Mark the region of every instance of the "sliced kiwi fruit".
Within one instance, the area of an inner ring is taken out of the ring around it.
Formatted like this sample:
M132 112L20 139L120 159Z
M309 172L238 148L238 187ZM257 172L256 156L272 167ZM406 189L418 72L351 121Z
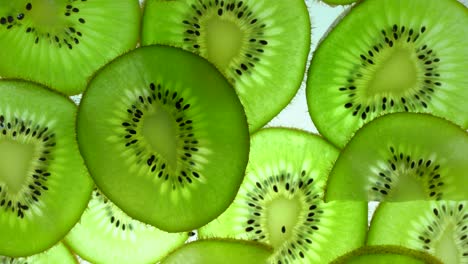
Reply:
M142 41L143 45L154 44L168 44L180 47L200 55L215 64L234 86L245 108L251 132L256 131L270 120L287 105L296 93L303 79L310 45L310 21L306 3L302 0L279 1L275 0L260 1L254 0L189 0L169 1L147 0L143 17Z
M67 247L63 243L59 243L44 252L38 254L26 257L11 258L11 257L0 256L0 264L26 264L30 263L35 264L78 264L77 260Z
M254 133L251 140L251 150L245 178L233 203L222 215L199 230L198 234L200 238L221 237L230 237L260 241L271 245L275 250L270 259L270 263L321 263L326 263L339 256L364 244L367 227L367 202L338 202L323 203L323 197L327 175L338 155L338 150L319 136L302 131L283 128L267 128Z
M468 184L468 178L465 174L468 170L468 133L451 122L428 114L406 113L393 113L377 118L363 126L354 136L342 151L329 176L326 194L326 201L335 200L402 201L417 200L468 200L468 193L465 188Z
M234 263L251 264L266 263L267 260L272 251L270 247L260 243L251 241L228 239L208 239L204 240L200 240L186 244L173 252L162 261L161 264L211 264Z
M243 178L248 157L249 145L249 133L245 114L241 104L232 86L214 66L201 57L178 48L156 45L139 48L119 58L99 71L91 82L80 104L78 116L78 142L91 174L100 190L114 203L132 218L170 232L190 231L211 221L227 208L234 198Z
M92 183L78 149L75 130L75 118L77 110L75 104L67 98L36 84L23 81L2 79L0 83L0 242L0 255L15 257L34 255L43 251L55 244L62 239L79 219L86 206L92 190Z
M377 264L443 264L440 260L427 253L398 246L383 245L379 246L365 246L348 253L331 262L331 264L370 264L368 263Z
M402 246L429 253L446 263L459 264L468 262L468 201L411 201L402 203L381 203L377 209L371 221L367 243L370 245L380 245L385 244Z
M80 221L70 232L65 238L67 245L82 258L94 263L155 263L177 247L182 245L188 239L188 233L167 233L159 230L152 226L141 223L131 218L124 213L110 201L95 187L87 209L82 216Z
M468 63L464 58L468 57L468 9L455 0L366 0L354 5L331 30L315 51L309 68L306 93L310 116L321 134L339 147L343 147L361 125L383 114L397 112L415 112L430 113L448 119L468 130L468 109L466 105L468 98L468 80L465 76Z
M41 83L68 95L77 94L84 90L88 80L94 72L115 57L136 46L139 36L141 15L138 1L134 0L95 1L77 0L0 0L0 56L2 60L0 67L0 76L26 79Z

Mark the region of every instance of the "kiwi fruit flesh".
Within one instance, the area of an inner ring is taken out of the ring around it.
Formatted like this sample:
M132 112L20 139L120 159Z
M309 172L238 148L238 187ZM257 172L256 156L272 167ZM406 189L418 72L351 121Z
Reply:
M456 0L366 0L355 4L330 31L319 45L314 53L308 73L306 93L310 116L319 132L341 149L357 130L371 120L383 114L398 112L406 112L429 113L449 120L468 130L468 109L466 105L468 98L468 80L464 78L466 74L468 51L468 9Z
M77 260L68 248L62 243L59 243L44 252L38 254L26 257L12 258L10 257L0 256L0 264L26 264L30 263L35 264L54 264L58 263L63 264L78 264Z
M357 1L358 0L320 0L323 2L331 6L342 5L346 5L351 4Z
M468 133L456 125L446 120L428 114L406 113L393 113L377 118L363 126L348 143L341 153L329 175L326 194L326 200L353 200L388 201L397 202L415 200L468 200L468 193L465 188L468 184L468 178L465 174L468 170Z
M215 64L233 85L245 109L251 132L258 130L282 110L291 100L299 88L304 76L310 45L310 18L304 0L269 0L265 1L249 0L197 0L169 1L147 0L145 6L143 17L142 44L167 44L177 46L200 55Z
M438 258L444 263L459 264L468 262L468 202L466 201L412 201L401 203L381 203L375 213L370 225L367 243L370 245L384 245L382 244L403 246L428 253Z
M67 98L36 84L18 80L0 79L0 247L0 255L14 257L28 256L42 252L60 241L79 219L86 206L92 190L92 183L78 149L75 130L76 105Z
M357 249L342 256L330 263L333 264L370 264L368 263L377 264L396 264L394 263L403 264L443 264L441 261L427 253L402 247L385 245L386 246L367 246Z
M115 57L135 47L139 37L141 15L138 0L117 0L113 1L99 0L88 1L84 0L0 0L0 56L2 60L0 67L0 76L25 79L38 82L68 95L81 93L85 88L88 80L94 72Z
M97 188L95 188L87 209L82 216L79 223L75 226L65 238L67 245L82 258L93 263L155 263L177 247L182 245L188 239L188 233L167 233L159 230L152 226L137 221L129 217L104 196Z
M338 150L319 136L302 131L284 128L269 128L260 130L252 135L250 157L243 183L232 205L219 217L197 231L200 238L224 237L253 240L265 243L273 247L274 252L269 259L269 263L326 263L335 258L364 244L367 227L367 202L344 202L340 201L324 203L323 198L327 175L338 155Z
M91 174L100 190L115 204L132 218L169 232L190 231L209 222L226 209L234 198L244 175L249 149L249 133L245 114L241 104L231 85L215 67L203 58L181 49L167 46L155 45L139 48L119 58L99 71L88 87L80 104L77 123L78 139L81 150Z
M272 251L271 248L263 244L257 242L231 239L209 239L205 240L200 240L186 244L174 251L161 261L161 264L202 264L211 263L209 264L234 263L251 264L266 263L267 260Z

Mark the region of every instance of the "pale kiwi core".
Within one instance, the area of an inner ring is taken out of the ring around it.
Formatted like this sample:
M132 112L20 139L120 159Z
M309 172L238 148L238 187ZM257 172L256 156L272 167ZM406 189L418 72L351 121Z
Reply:
M4 140L0 140L0 184L5 183L9 191L9 193L14 194L18 193L21 189L28 175L27 173L31 166L34 154L34 146L31 144L26 144L7 139L2 139Z
M399 201L416 200L420 200L427 199L429 195L426 191L426 187L424 186L422 181L418 180L412 173L408 172L402 172L398 177L398 181L389 196L385 201Z
M294 228L298 223L301 216L301 210L302 206L300 201L296 197L288 198L284 196L279 196L273 200L267 205L266 210L266 219L269 238L271 245L275 248L279 248L286 241L291 237L293 237Z
M462 255L458 252L457 248L459 248L454 240L457 240L456 235L457 233L456 228L456 224L451 218L443 229L440 235L439 239L437 239L434 250L444 263L461 263L457 256Z
M63 14L61 12L64 8L67 2L63 0L32 0L31 3L33 8L31 8L30 17L34 22L35 25L41 26L46 28L50 31L52 29L57 27L62 28L64 23L61 19Z

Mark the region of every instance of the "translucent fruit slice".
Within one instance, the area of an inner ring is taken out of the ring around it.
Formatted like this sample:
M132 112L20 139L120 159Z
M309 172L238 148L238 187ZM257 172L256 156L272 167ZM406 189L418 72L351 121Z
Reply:
M92 197L85 212L78 223L65 238L66 243L81 257L93 263L155 263L177 247L182 245L188 237L188 233L167 233L159 230L152 226L141 223L131 218L124 213L110 201L96 188L93 192Z
M267 263L267 259L273 250L267 246L258 242L228 239L211 239L207 240L200 240L186 244L173 252L162 261L161 264L180 264L184 263L189 264L226 263L235 263L250 264Z
M92 181L87 172L86 168L78 150L76 139L75 128L76 105L69 99L46 89L41 86L29 82L1 79L0 84L0 244L0 255L16 257L33 255L49 248L63 238L79 219L87 204L92 188Z
M199 230L199 238L222 237L254 240L270 244L275 250L269 260L272 263L327 263L338 256L363 245L367 228L367 202L336 202L324 203L323 198L327 174L338 155L338 150L320 137L303 131L280 128L267 128L259 131L252 135L250 157L245 178L233 203L222 215Z
M12 258L8 257L0 256L0 263L5 264L26 264L30 263L35 264L54 264L58 263L63 264L77 264L77 260L67 247L62 243L58 243L58 244L49 249L44 252L34 255L26 257Z
M296 93L303 79L310 46L310 21L306 3L302 0L279 1L275 0L260 1L256 0L230 0L226 1L202 0L164 1L150 0L146 2L143 19L142 43L146 45L151 44L168 44L176 46L200 55L215 64L234 86L245 108L251 132L258 130L282 110L290 101Z
M370 227L367 243L371 245L395 245L402 246L425 252L431 254L446 263L460 264L468 262L468 201L412 201L401 203L381 203L374 214Z
M322 135L339 147L343 147L356 131L366 123L383 114L397 112L419 112L428 113L448 119L468 130L468 88L468 80L465 76L468 63L464 58L468 57L468 9L456 0L366 0L356 4L349 11L331 30L315 51L309 70L306 91L309 111L315 125Z
M426 114L406 113L395 113L380 117L361 128L344 148L330 173L327 186L326 200L408 201L413 200L468 200L468 193L465 188L468 184L468 133L452 123L443 119Z
M333 264L397 264L442 264L442 262L436 258L427 253L398 246L366 246L348 253L330 263Z
M234 198L242 180L248 158L249 136L246 118L240 101L227 80L207 61L198 56L180 49L166 46L147 46L133 51L119 58L101 70L91 82L81 102L78 117L78 138L83 155L99 189L114 203L131 217L169 232L189 231L205 224L213 219L226 209Z
M139 37L140 13L138 1L134 0L115 0L111 1L103 0L82 1L70 0L0 0L0 57L3 61L0 65L0 76L26 79L38 82L68 95L81 93L85 88L88 80L94 72L115 57L135 47Z

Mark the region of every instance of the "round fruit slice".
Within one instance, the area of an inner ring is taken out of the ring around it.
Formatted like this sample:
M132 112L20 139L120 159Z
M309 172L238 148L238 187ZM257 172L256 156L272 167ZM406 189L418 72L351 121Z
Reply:
M368 263L377 264L442 264L442 262L436 258L431 256L430 254L402 247L394 246L366 246L353 251L331 262L331 264L370 264Z
M0 57L3 61L0 65L0 76L26 79L41 83L68 95L80 93L84 90L88 80L94 72L115 57L135 47L139 37L140 13L138 1L134 0L115 0L111 1L103 0L82 1L72 0L0 0Z
M76 142L75 126L76 106L71 100L35 84L22 81L2 79L0 83L0 242L0 255L15 257L28 256L41 252L49 248L63 238L79 219L87 204L92 188L92 181L88 174Z
M241 101L244 106L251 132L258 130L282 110L290 101L296 93L303 79L310 46L310 19L304 0L230 0L226 1L210 0L190 0L168 1L148 0L145 7L143 18L142 43L146 45L151 44L168 44L176 46L200 55L215 64L233 85L239 95Z
M46 251L38 254L27 257L12 258L8 257L0 256L0 263L5 264L26 264L30 263L35 264L53 264L57 263L64 264L76 264L79 262L63 243L59 243Z
M338 150L318 136L301 131L282 128L268 128L257 132L252 136L250 157L246 175L236 198L231 206L222 215L199 230L199 238L224 237L254 240L270 244L274 249L274 253L270 259L270 263L297 263L293 260L303 263L327 263L338 256L363 245L367 228L367 202L323 202L324 188L327 175L338 155Z
M468 178L465 174L468 170L468 133L452 123L443 119L426 114L404 113L394 113L376 119L359 130L342 151L329 176L326 196L326 200L406 201L411 200L468 200L468 195L466 188L468 184Z
M269 247L257 242L228 239L213 239L209 240L200 240L187 244L173 252L162 261L161 264L190 264L223 263L235 263L250 264L267 263L267 260L272 251Z
M428 113L448 119L468 130L468 108L465 104L468 100L468 80L465 76L468 63L464 58L468 58L468 9L456 0L367 0L358 2L334 27L315 51L309 71L306 91L309 111L314 123L321 134L339 147L343 147L356 131L366 123L382 114L397 112L421 112Z
M152 226L141 223L131 218L124 213L104 196L96 187L87 208L80 221L65 238L66 243L81 257L93 263L155 263L177 247L182 245L188 237L188 233L167 233L159 230Z
M381 203L374 214L370 227L367 243L371 245L399 245L417 250L424 251L437 257L445 263L468 263L468 201L413 201L401 203ZM462 187L466 192L466 185Z
M78 138L82 152L97 186L106 196L131 217L170 232L189 231L205 224L213 219L226 209L234 198L242 180L247 162L249 146L249 134L245 115L240 101L227 80L207 61L198 56L180 49L166 46L150 46L137 49L119 58L104 68L95 76L83 97L78 114Z

